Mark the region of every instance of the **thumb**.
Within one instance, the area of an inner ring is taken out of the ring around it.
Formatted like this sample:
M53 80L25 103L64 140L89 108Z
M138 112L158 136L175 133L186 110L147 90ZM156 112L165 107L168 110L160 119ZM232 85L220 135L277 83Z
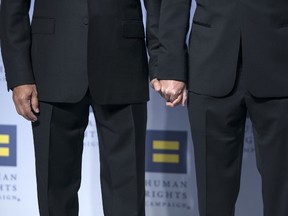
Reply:
M182 106L185 106L185 104L187 100L188 95L188 91L185 89L183 93L182 102Z
M152 87L155 91L160 92L161 88L161 84L160 84L159 80L157 80L156 78L152 80L151 83Z
M31 99L31 104L32 108L35 113L39 113L39 107L37 93L36 91L33 91Z

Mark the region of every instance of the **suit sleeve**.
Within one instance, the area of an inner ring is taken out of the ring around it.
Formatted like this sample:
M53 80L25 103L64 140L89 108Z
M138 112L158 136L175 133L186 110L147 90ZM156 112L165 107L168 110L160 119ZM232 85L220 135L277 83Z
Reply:
M160 17L161 0L144 0L144 2L146 9L147 13L146 28L146 41L148 49L149 57L149 72L150 80L157 78L158 70L158 62L159 42L159 38L158 34Z
M157 50L153 52L157 54L156 60L157 59L156 71L155 76L160 80L170 80L187 81L188 65L188 58L186 40L186 36L188 32L189 28L190 11L191 5L191 0L161 0L160 7L157 3L158 8L157 9L158 14L157 21L157 29L155 38L157 38ZM151 0L151 4L156 5L155 0ZM147 27L150 27L150 33L152 28L148 25ZM149 11L148 13L148 22L149 20ZM153 48L156 48L155 44Z
M29 12L31 0L2 0L0 11L0 30L1 48L4 65L7 79L8 89L12 89L17 86L27 84L32 84L35 82L34 79L31 62L31 56L30 52L31 46L31 38L30 27Z

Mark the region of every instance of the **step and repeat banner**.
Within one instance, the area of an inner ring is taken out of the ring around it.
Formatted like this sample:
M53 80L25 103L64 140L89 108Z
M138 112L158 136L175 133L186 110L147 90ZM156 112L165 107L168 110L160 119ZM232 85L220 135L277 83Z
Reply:
M146 148L146 208L147 216L198 216L196 183L194 163L193 148L186 107L178 107L173 109L165 107L165 101L151 89L151 99L148 105L148 122ZM32 137L31 124L16 114L12 100L12 93L7 91L4 69L0 54L0 211L1 216L39 216L37 205L34 152ZM89 123L85 134L83 158L83 176L82 185L79 193L80 201L80 216L103 216L99 175L99 164L98 141L94 117L92 112L89 117ZM236 205L236 216L262 216L261 182L256 167L251 122L247 119L243 160L243 169L240 194Z

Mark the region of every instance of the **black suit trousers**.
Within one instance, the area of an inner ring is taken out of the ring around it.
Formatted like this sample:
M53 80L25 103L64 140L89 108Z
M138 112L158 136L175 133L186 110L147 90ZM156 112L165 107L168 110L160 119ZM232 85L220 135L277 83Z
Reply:
M248 113L252 121L255 143L257 167L261 175L264 207L264 216L288 216L288 207L287 203L288 197L288 98L258 98L254 97L247 91L246 84L247 79L245 72L240 67L238 71L239 75L232 92L227 97L213 97L201 95L190 92L188 106L193 141L194 145L199 205L200 216L234 216L235 205L240 187L240 181L245 124L247 113Z
M146 103L120 105L98 105L92 101L89 91L79 103L50 103L40 102L40 114L37 122L33 124L33 130L35 147L36 163L36 171L39 207L41 216L78 216L78 197L77 193L79 189L81 180L81 167L84 133L88 123L89 107L91 105L93 109L96 121L99 142L100 156L100 174L103 204L105 216L145 216L144 195L144 180L145 138L147 111L147 107Z

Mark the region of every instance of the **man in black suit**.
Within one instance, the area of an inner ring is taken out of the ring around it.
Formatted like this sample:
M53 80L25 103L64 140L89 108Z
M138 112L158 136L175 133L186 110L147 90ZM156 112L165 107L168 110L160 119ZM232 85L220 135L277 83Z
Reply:
M13 97L17 112L32 123L35 147L37 184L40 216L78 216L78 198L77 193L80 186L81 176L81 162L84 132L88 122L89 106L92 106L95 116L99 140L101 172L101 183L105 216L145 216L144 195L144 153L148 92L148 75L146 50L140 0L71 0L67 1L57 0L36 0L31 27L29 19L30 0L1 0L1 46L6 73L8 88L13 90ZM152 8L151 1L147 2L147 9Z
M155 89L165 97L169 106L174 106L181 102L185 101L186 83L189 89L188 102L188 107L194 145L200 216L233 216L240 185L240 178L246 115L250 116L253 126L258 170L261 174L264 209L264 216L288 216L288 84L288 0L221 0L217 1L209 0L197 0L196 10L193 19L192 30L189 43L189 57L187 58L186 36L189 25L189 19L191 0L162 0L159 24L159 45L158 66L154 73L152 83Z

